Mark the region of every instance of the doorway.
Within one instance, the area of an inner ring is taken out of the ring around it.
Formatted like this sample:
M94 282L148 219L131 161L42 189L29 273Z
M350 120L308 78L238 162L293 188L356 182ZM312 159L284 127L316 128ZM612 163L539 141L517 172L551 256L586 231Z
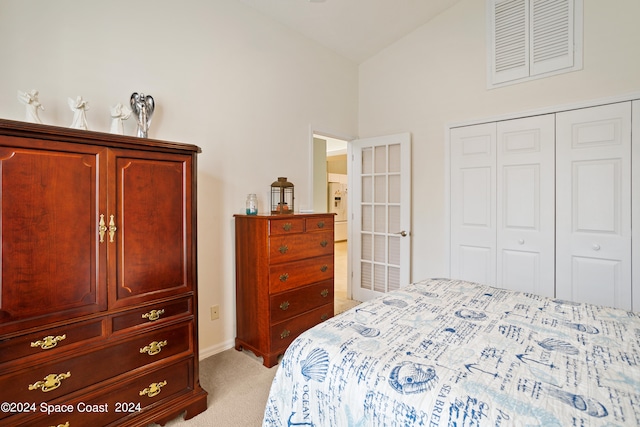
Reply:
M352 306L351 294L348 277L349 273L348 262L349 257L348 228L349 217L347 207L348 203L347 140L313 133L313 212L330 212L336 214L334 247L335 257L335 277L334 281L335 295L335 312L339 313Z

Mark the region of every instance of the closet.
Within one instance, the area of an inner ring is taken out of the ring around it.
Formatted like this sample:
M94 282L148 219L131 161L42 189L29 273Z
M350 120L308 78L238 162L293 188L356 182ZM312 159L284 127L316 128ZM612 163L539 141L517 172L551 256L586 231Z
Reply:
M637 310L640 304L632 304L634 295L632 272L632 215L638 216L631 190L633 167L640 168L639 162L632 162L632 103L637 111L640 101L622 102L459 127L450 128L450 152L451 248L450 259L451 277L568 300L593 303Z

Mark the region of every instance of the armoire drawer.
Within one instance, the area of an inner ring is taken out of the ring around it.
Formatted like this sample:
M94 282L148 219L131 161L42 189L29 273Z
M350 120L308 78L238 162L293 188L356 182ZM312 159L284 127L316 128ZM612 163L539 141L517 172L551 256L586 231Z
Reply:
M269 275L270 283L269 290L271 294L297 288L309 284L334 278L334 259L333 255L320 257L313 258L281 264L270 266L269 271Z
M270 334L271 342L271 351L273 352L286 347L300 334L310 328L332 317L334 308L332 300L330 303L306 313L276 324L272 325Z
M271 219L269 222L269 234L273 236L274 235L288 234L301 233L304 231L304 227L305 223L303 218L288 217L280 219Z
M333 281L331 280L307 286L297 289L276 294L270 297L270 323L272 324L280 322L333 301L334 295L334 290Z
M77 427L118 425L124 422L124 418L129 417L152 405L161 404L191 390L193 386L190 380L190 375L193 370L193 362L191 358L145 374L135 379L107 387L98 394L94 394L89 398L61 399L46 402L49 405L62 404L70 412L53 412L49 415L39 412L41 408L46 408L37 403L38 414L31 417L18 416L11 420L13 426L27 427L40 426L44 427L59 426Z
M9 401L17 401L26 402L53 399L138 368L158 361L173 355L192 350L189 339L192 333L192 321L179 324L141 334L126 340L121 340L111 347L97 348L93 351L73 357L69 357L29 368L3 377L3 383L8 386L0 388L0 402ZM0 413L0 419L9 414Z
M33 356L42 355L46 357L58 352L59 350L84 344L104 337L104 319L96 319L90 321L66 325L37 332L0 341L0 364L6 362L19 359L24 360Z
M279 263L292 261L307 258L333 254L334 236L332 230L313 233L308 233L289 235L274 236L269 239L269 259L270 263Z
M186 316L193 313L192 306L192 297L172 300L143 307L118 314L112 317L112 330L114 333L142 325L156 324L161 323L178 316Z

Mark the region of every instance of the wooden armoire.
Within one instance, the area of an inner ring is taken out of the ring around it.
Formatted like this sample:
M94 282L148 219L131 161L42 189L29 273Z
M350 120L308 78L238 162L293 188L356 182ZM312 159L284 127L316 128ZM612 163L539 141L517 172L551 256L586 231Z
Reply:
M0 235L2 242L0 293L0 402L5 402L0 413L0 425L23 426L144 426L153 422L162 424L186 411L185 418L190 418L206 409L208 395L199 385L198 364L196 227L196 157L200 149L196 146L58 127L0 120Z

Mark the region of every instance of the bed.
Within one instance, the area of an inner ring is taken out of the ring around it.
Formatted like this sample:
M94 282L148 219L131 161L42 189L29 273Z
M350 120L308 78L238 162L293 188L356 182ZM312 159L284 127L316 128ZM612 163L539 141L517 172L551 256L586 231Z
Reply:
M515 425L538 426L640 426L640 314L612 308L547 298L527 293L515 292L457 280L431 279L416 283L355 307L303 333L287 349L272 383L264 415L263 426L496 426Z

